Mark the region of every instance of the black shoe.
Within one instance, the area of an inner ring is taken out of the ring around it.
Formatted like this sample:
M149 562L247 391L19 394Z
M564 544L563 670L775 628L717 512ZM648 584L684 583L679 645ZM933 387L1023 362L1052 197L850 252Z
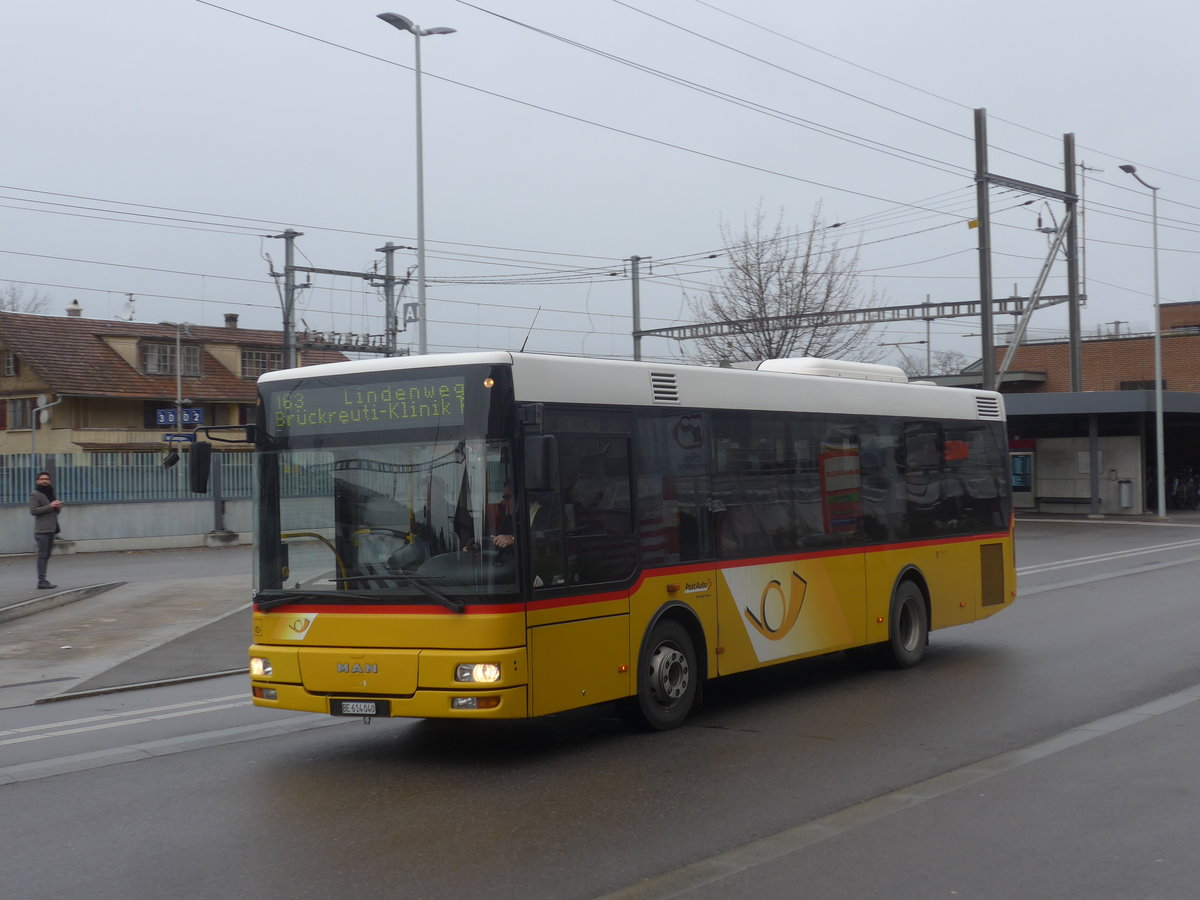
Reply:
M53 589L57 587L57 585L47 582L43 582L38 585L38 589Z

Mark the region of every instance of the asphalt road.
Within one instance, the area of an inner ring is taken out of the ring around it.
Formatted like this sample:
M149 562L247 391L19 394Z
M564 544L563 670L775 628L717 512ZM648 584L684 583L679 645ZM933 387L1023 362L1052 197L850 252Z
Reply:
M268 897L560 898L625 897L1194 897L1200 873L1193 846L1200 776L1192 760L1200 732L1200 602L1200 527L1077 521L1022 523L1017 541L1022 593L1015 607L987 621L937 634L921 667L901 672L856 670L839 654L726 680L683 728L663 734L633 734L605 707L522 723L355 722L261 710L246 705L243 676L5 710L0 745L0 791L6 811L6 893L22 897L227 897L236 890Z

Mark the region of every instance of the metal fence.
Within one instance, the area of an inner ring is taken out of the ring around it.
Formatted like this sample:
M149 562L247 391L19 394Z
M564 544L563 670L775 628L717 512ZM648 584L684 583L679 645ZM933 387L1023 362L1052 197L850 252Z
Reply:
M11 454L0 456L0 506L25 505L34 486L36 473L44 469L51 472L57 497L71 503L204 499L189 490L186 454L173 469L162 469L162 455L155 453L123 452L99 452L101 453ZM226 499L242 499L250 497L252 455L240 454L213 454L214 465L221 465L221 496Z

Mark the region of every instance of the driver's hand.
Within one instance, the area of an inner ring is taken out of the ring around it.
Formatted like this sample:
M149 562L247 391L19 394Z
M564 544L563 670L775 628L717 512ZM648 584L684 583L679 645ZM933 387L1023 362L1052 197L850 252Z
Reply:
M511 547L515 543L515 539L513 535L495 535L493 538L493 542L496 547L500 549L505 549Z

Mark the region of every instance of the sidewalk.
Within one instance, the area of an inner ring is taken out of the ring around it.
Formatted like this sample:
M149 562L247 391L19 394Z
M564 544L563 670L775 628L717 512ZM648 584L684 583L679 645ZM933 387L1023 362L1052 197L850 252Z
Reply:
M250 554L246 548L200 549L100 553L52 557L49 574L57 589L37 590L33 556L0 558L0 708L25 705L77 693L245 670L250 636Z

